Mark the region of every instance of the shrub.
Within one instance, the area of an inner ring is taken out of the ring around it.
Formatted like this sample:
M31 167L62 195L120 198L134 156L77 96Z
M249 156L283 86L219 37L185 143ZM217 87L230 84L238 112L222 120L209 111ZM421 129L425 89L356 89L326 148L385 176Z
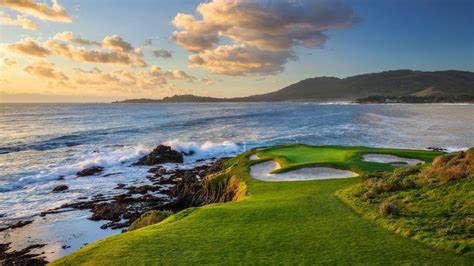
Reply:
M399 214L400 210L400 209L397 203L393 201L389 201L391 202L384 202L380 204L379 209L380 212L382 216L397 215Z
M172 212L168 211L152 210L143 214L136 220L130 225L129 230L130 231L134 230L160 222L172 214Z

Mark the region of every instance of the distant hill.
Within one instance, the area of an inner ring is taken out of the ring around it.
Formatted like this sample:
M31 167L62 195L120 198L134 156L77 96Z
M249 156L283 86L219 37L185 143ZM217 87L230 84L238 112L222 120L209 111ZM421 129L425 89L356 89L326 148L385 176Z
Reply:
M474 96L474 72L460 71L451 70L445 71L436 71L430 72L406 70L394 70L377 73L363 74L345 78L327 77L318 77L306 79L286 87L274 92L264 94L245 97L231 98L218 98L189 95L177 95L157 100L149 99L135 99L122 101L117 103L151 103L158 102L168 103L191 102L251 102L294 101L313 101L317 102L332 101L353 101L357 99L373 96L390 97L404 97L408 96L421 97L426 97L427 101L435 96L436 100L445 97L451 99L463 98L465 96Z

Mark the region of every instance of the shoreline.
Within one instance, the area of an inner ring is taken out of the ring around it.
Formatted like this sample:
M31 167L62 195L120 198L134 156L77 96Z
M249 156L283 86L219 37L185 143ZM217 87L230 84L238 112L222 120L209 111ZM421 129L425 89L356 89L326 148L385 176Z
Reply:
M142 214L150 210L166 210L175 213L186 208L200 205L202 203L191 200L201 187L202 178L214 171L218 171L222 158L210 158L197 160L191 164L187 163L169 163L146 166L147 174L143 177L147 182L118 183L115 187L110 187L109 191L120 190L118 194L103 195L99 194L90 198L80 197L76 200L34 215L28 218L22 218L6 227L0 232L0 241L4 250L0 250L0 256L11 262L25 260L41 264L52 261L77 250L86 245L111 235L118 234L125 232L129 225ZM57 193L68 193L68 188ZM24 254L34 254L24 258ZM92 175L93 179L102 177ZM143 167L132 165L128 167Z

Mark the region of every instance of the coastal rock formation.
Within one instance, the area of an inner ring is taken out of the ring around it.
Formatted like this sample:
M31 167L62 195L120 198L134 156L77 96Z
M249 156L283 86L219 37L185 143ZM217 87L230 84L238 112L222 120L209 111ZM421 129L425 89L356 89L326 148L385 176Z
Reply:
M183 155L179 152L174 150L170 147L165 145L159 145L149 154L139 159L134 165L153 165L167 163L181 163L185 160L183 160Z
M68 189L69 187L66 185L60 185L56 186L55 188L53 188L51 192L56 193L64 191Z
M48 263L42 255L43 254L35 254L31 253L32 250L41 248L45 246L45 244L35 244L18 251L10 251L10 243L6 243L4 244L0 244L0 265L45 265Z
M160 166L153 167L149 171L150 175L146 177L151 183L137 186L123 184L119 183L114 189L120 189L125 191L124 193L112 196L96 195L87 201L84 197L76 202L63 205L58 208L43 212L42 215L53 214L73 209L90 210L92 213L90 220L99 221L110 221L100 227L103 229L109 228L116 229L129 227L134 221L140 218L142 214L152 210L169 211L174 213L189 207L200 206L209 202L204 194L203 181L205 177L222 169L224 159L219 159L206 164L202 162L196 167L188 169L176 169L170 170ZM171 150L169 147L164 149L166 154L178 152Z
M77 176L80 177L89 176L94 175L103 171L104 169L103 167L97 166L91 166L93 167L86 168L76 173Z

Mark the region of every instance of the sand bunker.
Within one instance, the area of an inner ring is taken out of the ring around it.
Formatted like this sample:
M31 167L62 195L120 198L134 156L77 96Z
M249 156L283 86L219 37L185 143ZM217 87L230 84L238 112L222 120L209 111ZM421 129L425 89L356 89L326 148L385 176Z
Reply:
M256 154L252 154L249 158L251 160L256 160L260 159Z
M362 156L364 161L369 162L373 162L390 164L396 166L402 166L415 165L419 163L423 163L425 162L421 160L405 158L393 155L385 154L365 154Z
M263 181L268 181L272 182L281 181L291 181L314 180L334 179L341 178L348 178L357 176L358 174L350 171L337 169L328 167L310 167L302 168L292 171L284 173L274 174L270 173L274 170L280 168L279 164L273 161L267 161L267 162L256 164L250 167L250 174L252 178Z

